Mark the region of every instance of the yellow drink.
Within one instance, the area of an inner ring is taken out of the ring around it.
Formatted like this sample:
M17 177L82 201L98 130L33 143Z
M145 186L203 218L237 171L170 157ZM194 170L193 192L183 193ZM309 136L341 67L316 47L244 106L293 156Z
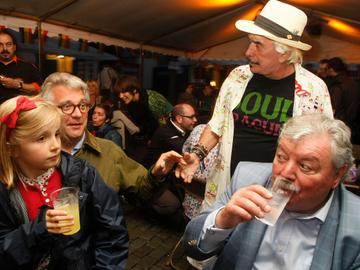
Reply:
M66 227L71 229L71 231L62 234L66 235L70 235L74 234L80 230L79 204L78 203L78 192L79 192L78 188L70 187L66 187L56 190L51 193L50 197L53 203L55 209L67 211L67 215L70 215L74 217L74 225L68 226ZM70 222L66 221L61 221L60 223L64 224L64 227Z
M72 215L74 218L74 225L71 226L72 230L66 233L62 233L65 235L71 235L77 233L80 229L80 224L79 209L79 205L76 203L72 204L66 204L55 208L57 209L67 211L68 216L69 215ZM67 223L67 221L63 221L63 223Z

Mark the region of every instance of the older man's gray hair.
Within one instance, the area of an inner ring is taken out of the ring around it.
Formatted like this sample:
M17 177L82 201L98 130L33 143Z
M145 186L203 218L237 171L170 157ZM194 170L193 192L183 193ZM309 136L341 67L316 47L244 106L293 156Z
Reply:
M42 89L40 93L40 96L47 100L53 100L53 91L52 93L53 88L60 85L68 88L81 89L84 94L86 100L89 101L90 99L88 88L87 84L82 80L78 77L68 73L62 72L56 72L51 74L47 77L42 85Z
M348 126L343 122L339 120L333 119L322 113L315 113L313 114L306 114L292 118L284 125L279 137L280 140L285 137L297 141L305 137L315 135L328 135L331 142L331 148L332 162L336 171L346 165L348 170L352 167L354 159L352 153L351 132Z

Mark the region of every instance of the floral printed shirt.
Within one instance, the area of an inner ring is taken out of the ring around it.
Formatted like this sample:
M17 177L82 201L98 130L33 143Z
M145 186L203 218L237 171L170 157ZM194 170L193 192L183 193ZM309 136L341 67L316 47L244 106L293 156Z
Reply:
M230 170L232 147L234 128L233 109L238 105L253 74L250 70L249 65L244 65L236 68L231 72L224 82L220 90L219 95L214 110L213 115L209 123L212 131L219 136L220 151L217 165L215 166L215 170L210 179L207 179L203 209L211 205L219 195L223 192L230 181ZM296 63L295 68L294 103L293 108L293 116L300 115L304 113L317 112L321 112L333 117L333 113L329 93L326 84L318 77L305 69Z

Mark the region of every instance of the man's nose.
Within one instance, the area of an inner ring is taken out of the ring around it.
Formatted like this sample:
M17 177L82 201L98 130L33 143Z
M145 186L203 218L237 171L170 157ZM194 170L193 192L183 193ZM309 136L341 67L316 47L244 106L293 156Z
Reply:
M254 48L255 44L251 43L250 43L245 53L245 56L248 57L252 55L253 53Z
M80 110L79 106L76 106L72 114L70 115L73 117L81 117L82 116L82 112Z
M287 179L291 180L295 180L295 170L296 166L294 162L290 161L289 161L284 164L283 165L279 174Z

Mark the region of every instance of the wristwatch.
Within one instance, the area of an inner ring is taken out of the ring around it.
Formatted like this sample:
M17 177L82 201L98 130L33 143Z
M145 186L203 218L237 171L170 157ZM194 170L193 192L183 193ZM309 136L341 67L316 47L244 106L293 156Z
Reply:
M21 81L20 80L18 89L22 89L23 87L23 82Z

